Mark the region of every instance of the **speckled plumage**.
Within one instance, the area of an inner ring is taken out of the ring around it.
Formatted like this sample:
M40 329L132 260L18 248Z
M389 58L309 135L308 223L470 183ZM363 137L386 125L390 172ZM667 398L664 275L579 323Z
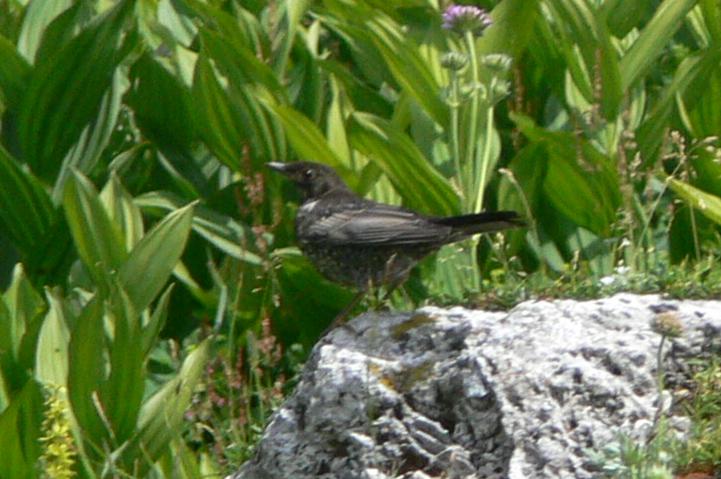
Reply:
M446 244L461 240L476 233L496 231L523 225L516 212L494 212L443 218L426 216L400 207L384 204L361 198L353 193L330 167L312 162L291 163L268 163L269 167L289 177L303 192L304 198L296 217L296 233L300 248L322 274L333 281L365 290L371 285L397 285L403 282L414 265L422 258Z

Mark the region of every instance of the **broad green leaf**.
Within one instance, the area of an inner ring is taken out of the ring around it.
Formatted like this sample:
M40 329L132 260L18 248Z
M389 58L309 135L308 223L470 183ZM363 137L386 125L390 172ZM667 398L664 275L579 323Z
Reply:
M245 152L249 153L255 169L268 160L283 161L286 155L285 137L279 124L263 109L260 100L285 103L285 93L270 68L258 60L253 52L243 49L234 48L220 36L204 29L201 33L202 47L197 64L193 89L197 119L201 137L221 161L236 171L241 171L240 159Z
M0 106L4 103L8 105L9 109L16 110L24 93L26 85L26 80L30 72L30 66L23 57L19 55L12 43L4 37L0 35Z
M295 39L299 24L311 2L308 0L286 0L279 5L283 12L282 21L282 31L281 44L274 58L274 71L278 77L282 77L285 73L288 60Z
M692 89L685 95L676 95L678 109L684 125L695 138L704 138L718 135L721 130L721 86L719 82L721 78L721 69L717 64L715 69L698 78L704 84L697 89Z
M173 289L173 285L169 285L158 301L153 312L149 317L148 322L142 326L141 336L142 352L144 357L148 356L155 345L161 330L165 323L167 317L169 300Z
M103 304L97 294L84 308L77 319L71 333L69 347L68 378L68 396L72 409L74 418L89 440L95 444L102 444L108 440L109 432L105 425L96 405L100 386L106 375L106 365L107 357L105 351L104 311Z
M53 182L61 165L61 161L72 145L76 143L89 122L97 115L101 101L111 85L114 70L124 57L126 53L121 46L123 28L132 3L125 1L104 15L39 65L32 72L21 107L18 129L24 159L36 174L49 182Z
M490 13L493 20L493 24L478 41L478 53L504 53L516 59L522 54L531 38L535 23L540 17L539 0L503 0L497 4Z
M669 40L681 25L682 20L686 15L696 4L698 0L664 0L662 4L658 7L653 17L645 27L636 41L622 59L619 68L621 75L621 90L626 91L656 62L659 56L667 47Z
M9 321L0 325L0 330L3 334L0 340L0 349L9 350L17 357L19 353L22 340L27 331L31 328L31 324L37 320L39 314L43 312L45 304L41 297L35 290L26 276L22 265L18 264L14 269L10 287L5 291L3 298L9 314Z
M364 20L371 40L382 56L397 82L410 93L413 97L438 124L447 126L449 117L448 107L441 99L440 93L441 89L437 79L433 75L426 62L420 55L416 46L410 41L409 37L402 33L402 29L389 18L377 13L372 19Z
M132 86L126 98L126 102L133 110L138 125L147 138L164 150L169 148L182 151L190 149L192 144L197 138L196 126L193 121L193 99L188 88L180 76L171 69L179 69L174 56L164 62L147 52L135 62L130 72ZM170 103L167 98L173 98Z
M68 347L70 339L70 333L65 318L62 299L57 292L46 289L46 298L49 305L49 309L44 319L37 344L35 377L40 383L50 386L66 386L68 371Z
M22 54L30 64L34 62L36 52L40 44L46 28L53 20L74 4L73 0L51 0L49 1L32 1L27 8L24 18L18 42L18 52Z
M81 259L95 280L101 284L107 284L109 274L118 269L127 256L124 240L119 228L113 223L103 205L99 195L90 181L79 173L75 173L69 180L66 187L64 198L64 207L67 220L76 248Z
M289 106L266 104L269 109L279 118L283 125L289 141L299 157L305 159L330 165L340 173L352 188L356 186L356 178L351 176L346 165L331 148L319 128L308 118Z
M409 137L386 121L375 116L361 113L356 113L352 115L348 131L351 145L376 163L391 181L397 191L403 198L405 204L411 208L431 214L444 215L458 214L460 207L459 199L446 179L433 169Z
M121 100L129 85L128 79L123 69L117 69L114 74L111 85L100 101L100 106L96 116L94 116L81 133L77 143L71 147L64 159L53 188L53 199L55 203L61 203L67 179L76 171L87 174L95 167L102 153L106 148L116 127L121 108Z
M56 215L49 196L40 182L14 159L0 146L0 227L9 234L14 246L25 255L38 254L34 247L49 233Z
M721 198L717 196L707 193L687 183L671 178L668 179L670 188L692 207L699 211L705 216L716 223L721 225Z
M20 393L14 397L10 405L0 413L0 449L2 453L2 459L0 463L0 478L29 478L36 477L38 459L41 453L41 448L38 438L40 437L43 412L43 397L39 385L32 380L27 382Z
M253 233L247 225L241 223L230 217L221 214L199 204L194 211L192 226L193 230L208 241L218 249L235 258L253 265L261 265L262 259L257 255L242 246L253 243ZM165 192L150 192L135 198L135 203L142 209L149 212L156 210L172 211L181 207L183 202L179 197Z
M130 252L128 257L119 270L120 281L129 298L137 311L143 311L162 289L166 288L166 283L184 249L192 224L194 203L168 214L161 222L154 226Z
M113 173L100 194L100 198L111 222L118 228L125 240L124 242L126 250L130 250L142 239L144 232L143 218L140 211L133 201L132 196L128 193L120 182L119 178Z
M201 343L188 355L176 377L164 384L160 390L143 404L138 423L138 433L128 450L137 454L141 449L144 456L151 461L156 460L172 439L178 436L180 432L180 426L191 399L196 386L205 373L205 367L210 351L210 340L206 339Z
M195 108L200 135L219 160L236 172L241 170L240 158L244 150L246 137L240 132L244 122L241 114L234 106L218 80L207 56L201 55L197 63L193 88L193 96L196 100Z
M608 236L611 232L611 227L616 218L616 212L621 200L617 175L609 160L600 153L589 143L569 133L548 131L538 127L528 118L516 113L510 116L522 132L533 142L545 146L548 157L547 170L544 183L544 193L553 203L555 207L578 225L586 228L600 236Z
M126 441L134 432L144 392L144 372L145 360L141 335L141 318L123 288L116 282L112 285L109 305L106 309L106 319L112 326L112 339L109 350L109 375L100 388L99 397L108 420L112 426L114 439L120 444Z
M678 95L690 95L697 96L705 90L703 84L711 73L717 66L721 55L718 50L710 49L702 54L691 55L685 58L677 68L672 81L665 87L650 113L646 114L646 119L640 126L637 134L642 157L648 160L653 158L661 145Z

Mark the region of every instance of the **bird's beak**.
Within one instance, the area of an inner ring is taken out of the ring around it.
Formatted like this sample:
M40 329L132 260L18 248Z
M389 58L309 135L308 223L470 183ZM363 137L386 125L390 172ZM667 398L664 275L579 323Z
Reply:
M279 172L285 174L287 174L287 169L288 165L287 163L275 162L267 162L266 166L271 169Z

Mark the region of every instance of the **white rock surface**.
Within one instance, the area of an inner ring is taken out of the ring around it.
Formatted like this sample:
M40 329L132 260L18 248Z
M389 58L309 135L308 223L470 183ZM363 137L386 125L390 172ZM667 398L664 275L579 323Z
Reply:
M673 301L654 296L620 295L587 303L569 300L526 302L505 313L427 307L410 314L368 313L333 331L314 348L296 391L272 417L253 459L242 466L232 479L338 478L342 479L429 478L598 478L598 466L588 458L588 450L598 450L622 432L642 441L649 433L660 397L656 385L656 354L661 336L651 330L650 321L658 314L671 312L684 324L684 336L666 343L663 366L668 372L667 384L679 384L688 379L687 358L721 352L721 301ZM681 435L689 424L680 417L675 422Z

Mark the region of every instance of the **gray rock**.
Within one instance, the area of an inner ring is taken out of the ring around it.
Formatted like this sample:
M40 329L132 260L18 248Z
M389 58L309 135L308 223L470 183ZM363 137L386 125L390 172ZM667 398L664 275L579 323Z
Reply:
M643 441L650 432L660 399L656 383L656 355L661 337L651 329L650 322L659 313L674 313L684 324L684 335L665 344L664 363L670 385L683 385L691 373L686 359L721 352L721 301L674 301L655 296L621 295L586 303L571 300L526 302L505 313L426 307L411 314L367 313L351 321L348 326L334 330L314 348L296 391L273 416L252 459L242 466L232 479L380 478L590 478L599 476L598 466L588 457L588 450L599 450L622 432ZM672 422L683 435L689 424L680 417Z

